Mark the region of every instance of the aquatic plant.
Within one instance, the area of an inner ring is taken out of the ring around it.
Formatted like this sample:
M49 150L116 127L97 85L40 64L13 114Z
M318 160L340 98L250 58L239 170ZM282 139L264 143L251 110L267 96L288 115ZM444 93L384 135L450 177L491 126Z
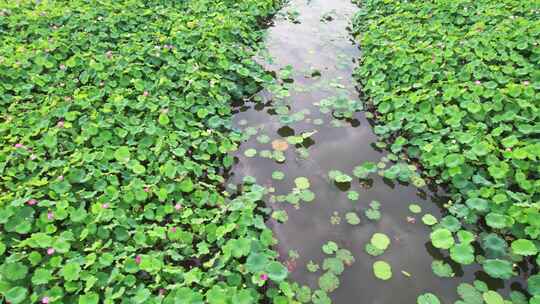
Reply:
M286 281L288 270L277 260L272 233L264 224L266 215L259 207L265 190L251 179L241 192L231 198L224 190L223 172L233 161L229 154L244 136L232 130L230 102L255 93L268 75L253 59L254 47L263 35L260 29L263 20L276 11L280 1L264 0L235 2L216 0L177 1L74 1L5 1L0 4L0 117L0 171L1 175L0 222L2 229L0 244L0 292L5 302L16 303L175 303L179 301L194 303L253 303L272 299L294 299L288 291L298 288ZM246 128L246 136L254 136L260 131L256 128ZM256 150L245 150L246 156L255 156ZM259 134L259 140L265 143L269 139Z
M489 259L483 262L486 272L493 277L508 279L516 272L509 266L512 261L526 260L537 264L539 229L539 213L537 203L540 197L540 185L538 181L538 163L540 144L537 137L540 120L537 101L540 95L540 50L537 45L540 37L540 18L537 1L442 0L432 1L403 1L365 0L354 22L354 30L363 54L355 74L366 97L366 105L375 124L374 131L387 142L387 147L401 158L417 165L424 177L447 188L453 199L446 206L452 217L445 217L438 224L430 217L425 217L425 223L434 226L431 241L436 248L450 251L450 258L461 264L473 263L477 253L470 242L455 242L454 235L464 223L472 230L473 239L480 235L479 242ZM500 302L498 295L484 291L479 301ZM398 177L402 169L385 169L384 177ZM540 292L529 285L528 290L533 298L540 298ZM366 169L357 169L360 178L368 174ZM505 238L511 244L508 252Z

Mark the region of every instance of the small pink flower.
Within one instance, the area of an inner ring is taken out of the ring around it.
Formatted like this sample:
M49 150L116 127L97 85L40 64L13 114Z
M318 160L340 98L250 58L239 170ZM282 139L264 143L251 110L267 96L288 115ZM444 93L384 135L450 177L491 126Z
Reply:
M64 127L64 122L65 121L61 120L57 122L57 127L62 128Z
M16 148L22 148L25 146L23 144L19 143L18 143L13 146Z
M171 227L170 231L173 233L176 233L177 229L176 227Z
M480 80L476 80L475 83L476 85L480 85L481 83L481 81Z
M63 64L62 64L59 66L61 70L66 70L66 66Z
M149 96L149 92L148 91L144 91L143 94L144 98L145 97Z
M182 207L182 205L178 203L177 204L176 203L174 207L176 210L180 210Z
M100 206L104 209L105 209L109 208L109 204L107 203L105 203Z
M145 187L144 189L145 190L143 191L148 193L150 190L150 188L149 187Z
M160 289L159 290L159 295L161 296L165 294L166 290L162 288Z
M142 263L141 262L141 256L139 255L138 254L135 258L135 262L138 264Z
M48 304L49 302L49 298L47 297L43 297L41 301L42 304Z
M62 175L58 176L57 179L61 181L64 180L64 176Z
M264 281L268 280L268 275L266 274L261 274L260 276L260 280Z
M55 249L53 248L48 248L47 251L48 256L49 255L53 255L55 253Z
M530 81L525 81L522 83L526 86L530 85Z
M35 205L37 204L37 200L33 199L31 199L27 201L27 204L33 206L31 205Z
M48 220L52 220L54 219L54 215L53 212L49 211L47 214L47 216Z

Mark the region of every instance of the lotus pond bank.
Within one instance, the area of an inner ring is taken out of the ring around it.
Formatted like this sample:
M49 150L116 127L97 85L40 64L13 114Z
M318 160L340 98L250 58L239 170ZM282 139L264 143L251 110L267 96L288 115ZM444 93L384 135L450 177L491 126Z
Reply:
M229 154L241 138L231 130L231 102L256 92L267 74L252 59L265 19L275 12L279 1L263 0L233 1L211 0L183 1L77 1L3 1L0 5L0 192L0 293L5 303L253 303L272 298L275 303L286 303L288 297L276 288L259 289L268 279L279 284L287 275L286 267L275 261L276 253L269 247L275 242L258 209L261 189L255 187L232 199L223 192L223 172L233 163Z
M394 1L373 0L358 2L362 7L353 24L363 54L355 76L361 84L375 124L375 132L386 141L385 147L400 158L412 162L421 170L423 176L434 183L444 185L453 198L445 207L454 219L454 225L436 225L431 235L432 245L460 265L479 264L490 277L503 281L518 277L527 279L527 287L523 294L513 293L511 299L512 303L540 303L540 277L537 273L540 226L539 202L540 198L539 160L540 154L540 117L539 113L540 87L540 1L467 1ZM479 293L486 303L503 303L501 296L482 288ZM477 300L462 300L467 303L481 303L481 297Z

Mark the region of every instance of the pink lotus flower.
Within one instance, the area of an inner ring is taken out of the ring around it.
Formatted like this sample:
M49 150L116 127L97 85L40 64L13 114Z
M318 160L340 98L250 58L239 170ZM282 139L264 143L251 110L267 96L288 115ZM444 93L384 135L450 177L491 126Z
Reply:
M162 288L160 289L159 290L159 295L162 296L165 294L166 290Z
M526 86L530 85L530 81L525 81L522 83Z
M109 208L109 204L105 203L100 206L104 209L105 209Z
M266 274L261 274L259 278L260 278L260 280L264 281L268 280L268 275Z
M138 254L135 258L135 262L138 264L142 263L141 262L141 256L139 255Z
M58 176L57 179L61 181L64 180L64 176L62 175Z
M49 302L49 298L47 297L43 297L41 301L41 303L46 304L50 303Z
M149 92L148 91L144 91L143 94L144 98L145 97L149 96Z
M16 148L23 148L24 146L24 145L20 143L17 143L13 146Z
M481 81L480 80L476 80L475 83L476 85L480 85L481 83Z
M55 249L53 248L48 248L47 251L48 256L49 255L53 255L55 253Z
M171 227L170 231L173 233L176 233L177 229L176 227Z
M33 206L31 205L35 205L37 204L37 200L33 199L31 199L27 201L27 204Z
M143 191L148 193L150 190L150 188L149 187L145 187L144 189L145 190Z
M48 221L49 220L53 220L54 219L54 215L52 211L51 213L50 210L47 214Z
M57 122L57 127L62 128L64 127L65 122L62 120L61 120Z
M176 203L174 207L176 210L180 210L182 207L182 205L178 203L177 204Z
M58 67L62 70L66 70L66 66L63 64L62 64Z

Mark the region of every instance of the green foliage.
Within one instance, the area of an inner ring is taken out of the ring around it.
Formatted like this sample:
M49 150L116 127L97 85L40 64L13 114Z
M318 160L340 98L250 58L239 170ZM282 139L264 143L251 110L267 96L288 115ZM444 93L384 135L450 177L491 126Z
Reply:
M511 278L514 273L512 264L510 261L498 259L487 259L482 263L484 271L492 277L494 278L507 279Z
M434 274L439 277L446 277L448 278L456 276L450 265L442 261L436 260L437 261L433 261L431 267Z
M373 269L375 277L381 280L389 280L392 276L392 270L390 264L384 261L376 261L373 265Z
M263 214L257 206L265 191L258 185L248 185L240 196L229 200L221 190L224 180L220 173L233 163L228 153L235 150L242 136L232 130L230 101L254 94L262 82L270 77L253 59L257 42L262 38L261 20L274 13L280 2L271 0L224 1L220 0L168 1L121 0L117 1L69 1L1 1L0 6L0 117L0 170L2 194L0 200L2 298L12 303L33 303L47 295L51 302L93 304L100 302L151 303L242 303L271 302L270 296L293 298L280 290L268 295L256 291L264 282L261 275L278 284L287 278L287 269L276 261L272 233L264 224ZM260 136L260 142L267 142L268 138Z
M417 299L417 304L440 304L440 299L439 301L438 297L431 293L427 293L420 295Z
M385 234L381 233L374 233L371 238L370 241L371 245L372 245L376 248L382 251L385 251L389 246L391 242L389 237Z
M371 207L365 210L364 209L364 213L367 218L373 221L377 221L380 220L381 216L382 216L380 210L380 203L377 201L372 201L369 206Z
M425 225L430 226L432 226L438 223L438 221L436 217L430 214L426 214L422 217L422 221Z
M338 278L334 273L330 272L327 272L320 277L319 278L318 282L320 289L328 293L333 291L338 288L340 283Z
M303 189L307 189L310 187L310 183L308 178L304 177L298 177L294 180L296 187L297 188L303 190Z
M339 118L352 118L355 112L362 110L362 105L360 101L350 99L348 96L342 95L344 96L334 96L323 99L317 103L314 103L318 106L321 113L331 113L334 117Z
M355 167L353 171L353 175L358 178L363 179L364 179L368 178L369 174L376 173L377 171L377 167L375 163L371 162L365 162L360 165Z
M434 247L453 250L452 259L467 264L475 257L469 244L454 245L453 233L461 229L461 222L486 224L490 231L514 241L511 246L513 254L525 257L534 257L539 253L535 243L540 237L540 214L536 205L540 198L540 183L538 173L540 119L538 103L540 96L540 50L536 45L540 37L540 20L537 1L504 0L500 1L480 0L401 1L366 0L354 21L354 29L363 52L360 66L354 74L361 83L376 122L375 133L387 141L393 153L401 153L402 158L412 159L422 167L424 176L437 183L447 184L452 195L450 211L458 221L458 226L454 219L442 220L432 235ZM489 258L497 259L507 254L507 246L495 234L479 240ZM507 265L492 261L487 264L493 275L506 278L511 272ZM397 177L402 170L389 168L385 170L384 176ZM496 295L488 294L483 300L498 303ZM368 175L365 169L358 169L358 176ZM492 266L504 267L504 272L495 271ZM427 219L428 224L435 224L431 219Z
M433 246L436 248L443 249L449 249L453 246L455 242L454 238L452 234L449 230L443 228L440 228L435 230L430 234L430 236Z
M417 214L422 212L422 207L417 204L410 204L409 207L409 209L412 213Z
M328 174L330 180L334 181L337 183L348 183L352 181L352 177L338 170L330 170Z
M322 246L322 250L324 253L329 255L334 253L338 250L338 246L335 242L331 241L328 241L327 243Z
M347 212L345 216L347 223L351 225L356 225L360 224L361 221L357 214L354 212Z

